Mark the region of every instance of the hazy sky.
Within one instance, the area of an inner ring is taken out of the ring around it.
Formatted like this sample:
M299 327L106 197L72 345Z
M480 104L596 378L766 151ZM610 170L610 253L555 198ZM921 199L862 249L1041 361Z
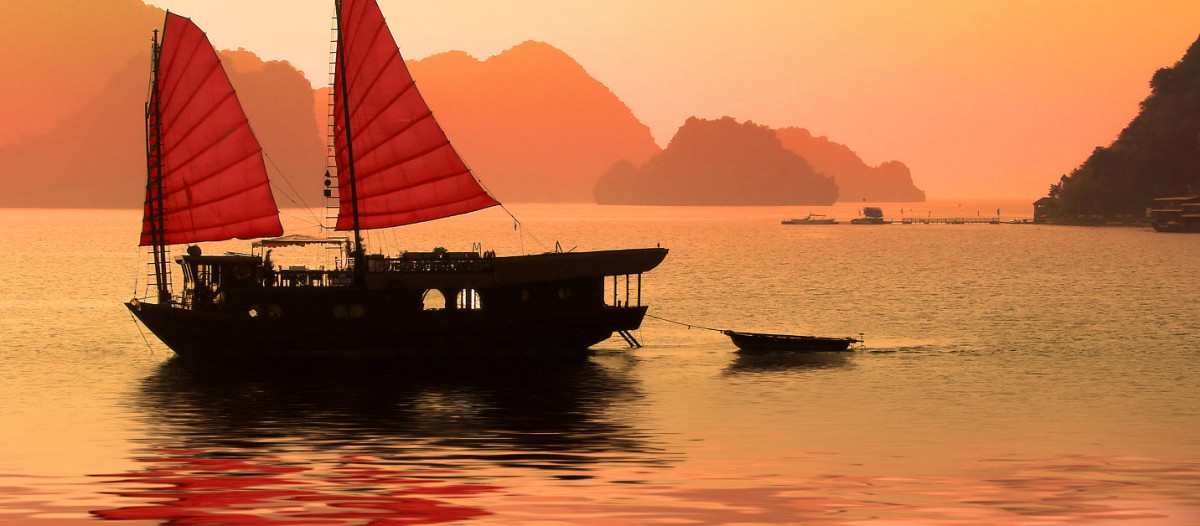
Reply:
M916 183L932 197L1040 197L1051 182L1081 163L1095 146L1109 144L1136 113L1154 70L1174 64L1200 33L1200 1L1057 0L849 0L379 0L406 58L417 59L448 50L462 50L482 59L529 39L547 42L567 52L616 93L664 146L688 115L714 118L726 115L775 127L798 126L851 146L871 165L897 158L911 166ZM267 59L285 59L302 69L317 86L327 84L332 0L148 0L197 21L218 48L246 47Z

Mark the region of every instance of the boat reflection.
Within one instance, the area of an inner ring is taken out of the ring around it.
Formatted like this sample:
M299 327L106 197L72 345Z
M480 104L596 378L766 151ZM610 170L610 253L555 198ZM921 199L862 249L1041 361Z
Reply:
M259 524L376 524L450 523L488 514L482 505L470 505L474 498L495 493L507 478L526 477L573 479L621 475L669 464L669 456L618 416L643 398L637 384L625 371L589 360L582 363L529 363L516 367L459 367L448 364L322 365L265 369L210 368L172 359L143 381L130 400L145 429L146 447L136 453L146 468L126 474L98 475L117 488L112 492L135 502L119 508L93 511L94 516L116 520L162 520L164 524L242 524L250 516Z
M852 366L854 352L773 352L761 354L736 353L736 359L724 370L728 374L755 373L764 373L786 371L832 369Z

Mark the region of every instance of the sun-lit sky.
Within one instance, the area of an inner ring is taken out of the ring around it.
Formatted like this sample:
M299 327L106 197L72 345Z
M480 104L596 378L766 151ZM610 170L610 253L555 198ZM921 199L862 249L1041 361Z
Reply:
M990 197L1037 198L1050 184L1083 161L1095 146L1109 144L1136 113L1154 70L1174 64L1200 33L1200 2L1101 0L570 0L379 0L404 54L410 60L449 50L462 50L482 59L529 39L547 42L569 53L627 104L663 146L688 116L715 118L727 115L775 127L798 126L850 146L872 165L894 159L904 161L931 198ZM267 59L286 59L305 72L316 86L327 82L332 0L148 0L197 21L218 48L246 47Z

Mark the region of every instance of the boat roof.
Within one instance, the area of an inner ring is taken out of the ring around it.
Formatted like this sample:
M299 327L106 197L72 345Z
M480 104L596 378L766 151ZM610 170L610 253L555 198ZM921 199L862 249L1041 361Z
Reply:
M176 262L187 261L193 263L216 264L231 263L235 264L259 262L261 258L253 255L233 253L228 253L220 255L204 255L198 254L194 255L190 254L175 257Z
M1153 201L1160 202L1185 202L1193 200L1200 200L1200 196L1180 196L1178 197L1165 197L1157 198Z
M293 234L274 238L259 239L253 242L252 246L256 248L262 247L273 248L291 246L304 246L310 244L339 245L349 243L349 238L345 236L329 237L322 237L299 234Z

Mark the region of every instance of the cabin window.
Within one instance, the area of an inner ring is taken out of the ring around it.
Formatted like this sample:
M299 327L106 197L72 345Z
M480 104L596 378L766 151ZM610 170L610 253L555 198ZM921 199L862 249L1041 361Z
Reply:
M334 305L333 314L336 319L359 318L365 316L365 307L359 304L351 304L347 305L343 304Z
M423 297L424 310L436 310L445 309L447 304L446 300L442 293L435 289L425 290Z
M260 318L262 317L277 318L281 317L282 313L282 308L276 304L259 305L255 304L250 307L247 313L250 318Z
M466 310L477 310L482 309L482 303L478 292L474 289L462 289L457 296L457 305L459 309Z
M558 287L558 296L560 300L566 300L570 299L572 295L572 291L568 288L564 287Z
M520 292L520 300L523 302L528 302L530 298L530 291L527 289L522 289Z

